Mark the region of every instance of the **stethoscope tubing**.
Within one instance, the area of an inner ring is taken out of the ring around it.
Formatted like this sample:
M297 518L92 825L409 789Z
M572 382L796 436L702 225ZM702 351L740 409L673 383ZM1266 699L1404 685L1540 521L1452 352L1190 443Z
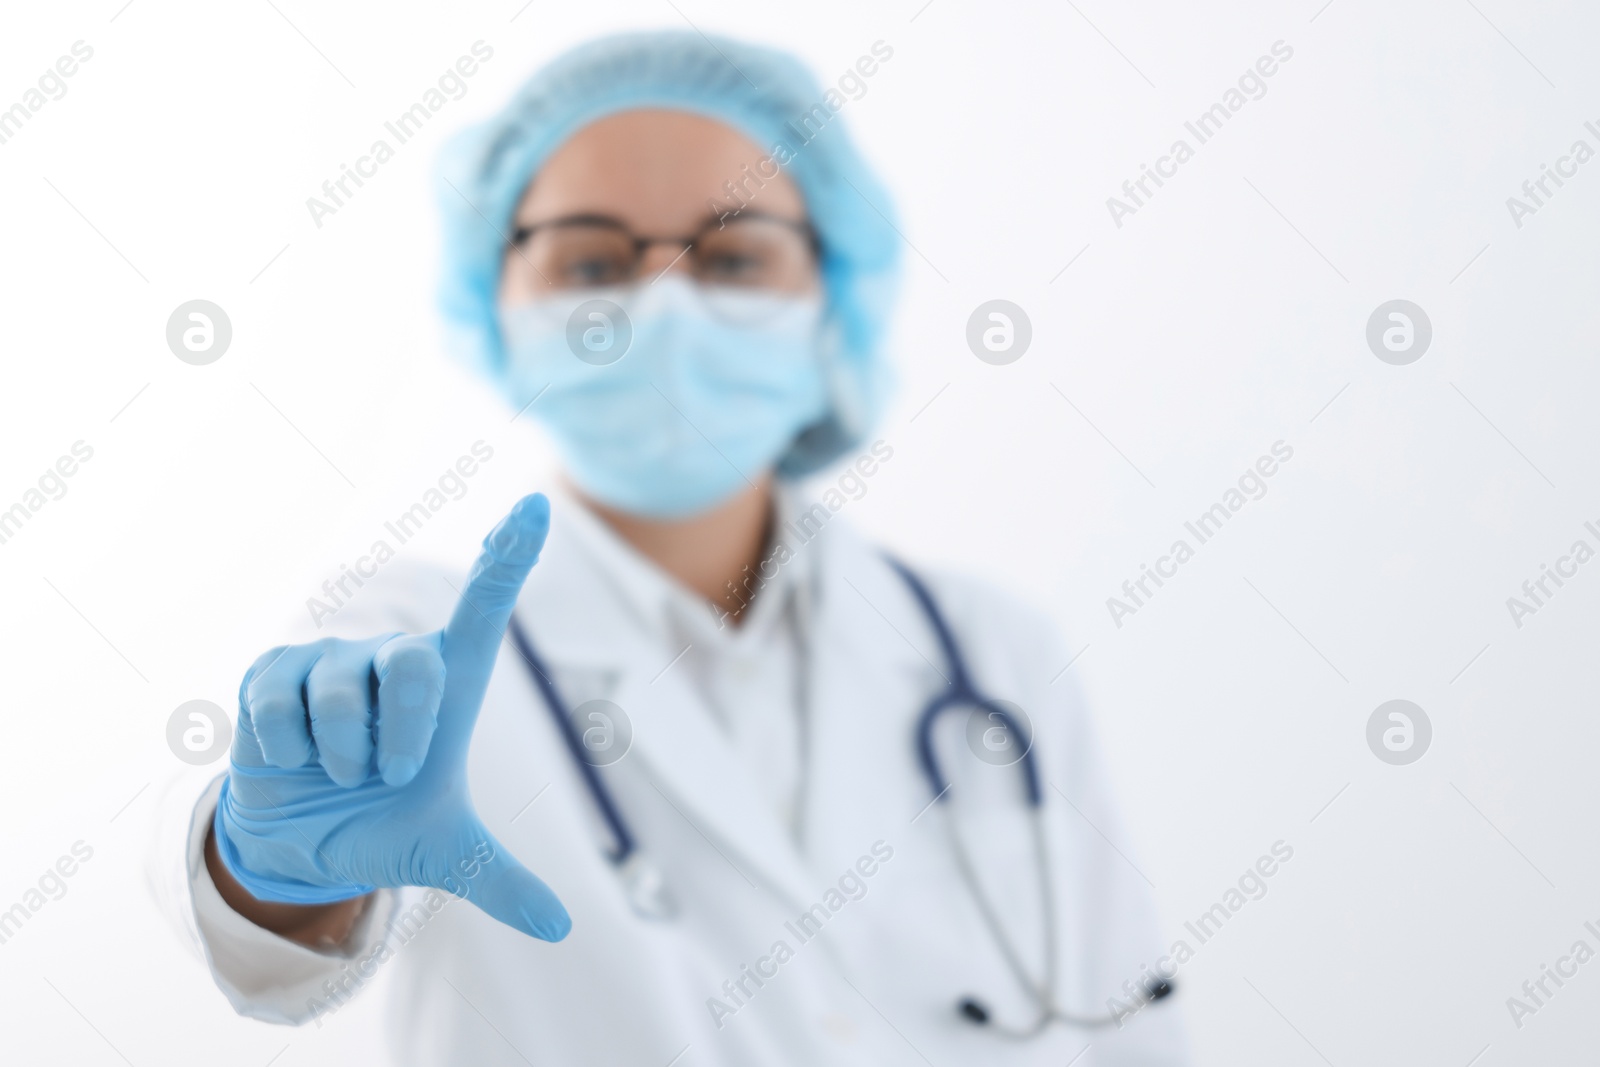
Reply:
M904 564L892 557L885 556L886 561L901 577L917 601L940 646L946 667L947 689L929 702L919 717L917 727L917 754L930 794L942 803L949 795L951 782L943 775L934 743L935 726L943 713L954 708L981 708L989 715L1000 719L1012 737L1019 738L1025 747L1019 761L1022 765L1027 803L1036 810L1042 805L1043 796L1032 748L1032 740L1010 712L994 701L984 698L974 686L963 655L940 609L922 580Z
M608 857L614 866L620 867L637 853L637 843L616 805L611 792L600 779L598 768L586 757L581 736L555 686L548 669L536 651L514 612L507 626L515 647L526 663L544 701L551 712L574 764L578 767L613 839L613 850Z

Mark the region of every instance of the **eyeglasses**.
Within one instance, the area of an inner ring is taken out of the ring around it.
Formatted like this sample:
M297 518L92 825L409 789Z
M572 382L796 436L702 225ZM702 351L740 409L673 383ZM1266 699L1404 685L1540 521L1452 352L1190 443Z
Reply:
M680 237L645 237L636 234L618 219L599 215L574 215L515 228L512 243L546 283L565 290L626 285L637 280L641 263L650 246L661 244L678 246L692 276L704 286L785 293L804 292L812 287L821 246L813 228L806 222L746 211L725 222L711 220L695 235Z

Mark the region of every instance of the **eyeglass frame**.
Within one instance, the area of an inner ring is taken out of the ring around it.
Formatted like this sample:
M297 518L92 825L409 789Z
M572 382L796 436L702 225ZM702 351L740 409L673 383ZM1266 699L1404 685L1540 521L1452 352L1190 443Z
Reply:
M708 217L704 225L691 236L641 236L622 220L614 216L595 213L578 213L513 228L510 245L520 251L531 237L541 230L580 225L606 226L615 229L631 242L633 249L633 277L638 277L638 268L649 248L659 244L677 245L683 248L678 257L692 252L701 239L715 224L717 229L726 228L721 216ZM747 218L777 223L797 232L806 239L808 248L820 268L823 246L819 236L809 220L788 218L770 213L752 210L740 212L735 218Z

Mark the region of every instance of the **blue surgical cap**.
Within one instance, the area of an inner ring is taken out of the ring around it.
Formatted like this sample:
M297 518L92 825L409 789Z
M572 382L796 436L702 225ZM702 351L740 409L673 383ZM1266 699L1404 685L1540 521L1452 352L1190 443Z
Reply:
M579 46L539 69L497 116L452 138L439 163L439 191L444 217L444 269L440 297L454 353L493 379L504 383L506 361L497 316L497 285L515 210L528 183L554 150L579 129L609 114L637 108L674 108L722 121L752 139L799 187L818 237L827 310L824 353L834 399L829 419L803 433L779 463L779 473L796 477L824 466L862 443L886 404L891 377L881 350L894 290L900 249L889 197L849 138L837 113L847 100L838 90L824 90L797 59L783 52L686 30L611 35ZM770 179L773 166L762 160L759 174ZM731 211L740 201L726 196L721 201Z

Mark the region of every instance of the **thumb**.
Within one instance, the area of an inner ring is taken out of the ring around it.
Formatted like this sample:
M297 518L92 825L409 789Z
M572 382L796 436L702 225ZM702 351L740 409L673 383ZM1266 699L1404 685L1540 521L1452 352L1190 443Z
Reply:
M553 942L563 940L571 929L570 917L555 893L540 879L520 863L488 831L480 830L473 856L479 861L474 875L455 880L455 884L442 887L463 897L494 919L537 939Z
M483 696L494 667L502 637L522 587L543 546L549 528L550 502L540 493L522 498L483 541L483 548L443 632L441 653L445 666L445 687L434 746L444 753L465 753Z

